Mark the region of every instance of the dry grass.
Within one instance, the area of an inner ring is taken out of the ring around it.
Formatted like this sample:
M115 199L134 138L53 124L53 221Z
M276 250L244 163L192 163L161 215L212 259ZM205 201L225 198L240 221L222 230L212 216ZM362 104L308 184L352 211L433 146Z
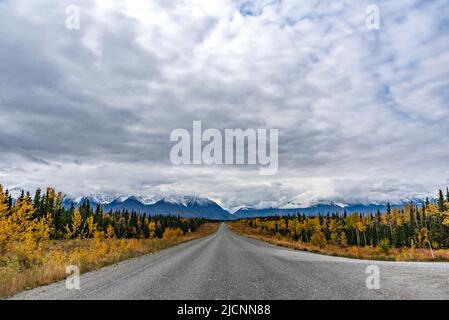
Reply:
M425 261L429 262L444 261L449 261L449 250L445 249L437 250L433 251L434 257L429 249L419 248L394 248L385 253L375 247L368 246L364 247L350 246L344 247L337 245L332 245L328 244L323 248L307 243L299 241L294 241L285 237L279 237L267 235L262 233L258 230L236 222L231 222L227 224L232 230L238 234L280 246L314 253L360 259L398 261Z
M4 255L0 256L0 297L10 296L21 291L63 279L67 277L66 270L67 265L77 265L82 272L93 270L131 258L158 251L175 245L211 234L218 228L218 224L212 223L202 224L198 230L192 233L180 236L175 236L163 239L94 239L72 240L48 241L39 248L39 254L25 252L20 248L21 244L17 244L17 250L11 250Z

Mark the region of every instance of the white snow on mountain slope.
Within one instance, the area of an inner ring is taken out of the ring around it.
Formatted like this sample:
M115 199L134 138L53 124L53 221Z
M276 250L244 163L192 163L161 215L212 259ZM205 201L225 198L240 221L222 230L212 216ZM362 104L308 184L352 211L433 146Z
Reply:
M102 194L100 193L96 193L98 194L92 194L87 197L100 204L106 204L110 203L119 197L119 195L117 194L106 193Z
M190 205L195 204L202 206L206 206L215 203L211 200L206 198L195 196L183 195L174 194L170 195L167 195L162 197L163 200L170 203L180 205L186 206Z
M306 208L321 205L337 206L343 208L348 206L349 205L340 200L336 201L326 200L308 201L302 202L293 200L284 205L279 207L281 209L287 209Z
M353 205L385 205L389 202L392 205L401 205L412 202L416 204L421 204L428 195L426 194L419 194L401 199L392 199L388 201L377 201L369 199L357 199L350 202L347 202L342 199L326 200L321 199L313 200L307 200L299 196L293 198L289 201L275 201L273 200L260 202L256 205L251 205L247 206L243 205L231 208L227 208L223 203L195 195L188 195L172 193L158 193L143 195L122 195L111 192L103 193L92 193L74 198L66 197L73 200L75 204L79 204L83 198L87 198L93 202L105 205L115 202L123 202L132 197L134 199L145 205L150 205L162 200L169 203L186 207L193 204L201 206L205 206L217 203L225 209L231 209L230 212L235 212L241 209L266 209L270 208L285 209L297 209L308 208L319 205L332 205L344 208ZM16 199L20 196L22 189L16 186L9 188L10 194ZM429 200L432 201L436 198L429 196ZM34 191L30 194L34 197Z
M172 194L136 195L125 195L103 194L91 194L87 196L81 196L73 199L74 204L78 204L85 198L86 198L93 202L105 205L109 204L113 202L117 202L121 203L129 199L133 199L145 205L149 205L154 204L159 201L162 201L176 205L181 205L186 207L194 204L201 206L205 206L216 203L208 198L188 195Z
M363 205L367 206L374 205L387 205L388 202L391 205L402 205L410 203L419 204L425 201L426 196L425 195L421 197L409 197L402 199L394 199L387 201L379 201L366 199L362 199L354 201L347 203L341 200L322 200L301 202L297 201L291 201L284 205L279 207L279 209L295 209L308 208L320 205L337 206L343 208L350 206L357 205ZM432 197L429 197L429 201L432 201L436 198Z
M19 187L13 187L9 189L8 190L9 194L13 197L12 198L16 199L20 197L22 192L22 189Z

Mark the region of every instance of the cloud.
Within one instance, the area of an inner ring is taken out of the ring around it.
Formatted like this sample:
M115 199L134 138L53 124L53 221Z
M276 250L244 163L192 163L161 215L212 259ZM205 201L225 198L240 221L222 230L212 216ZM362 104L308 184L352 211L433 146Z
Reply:
M365 28L365 10L370 1L351 3L343 1L210 1L189 0L172 3L160 0L152 2L89 0L51 2L47 0L29 1L0 1L0 60L0 179L3 184L31 189L52 184L72 196L101 191L140 194L159 192L193 193L211 197L227 207L284 205L291 200L311 202L323 199L374 200L394 199L431 192L448 183L449 98L449 5L443 1L376 1L381 13L381 29L375 31ZM169 160L170 145L169 134L175 128L191 128L192 120L201 120L206 128L279 128L279 174L269 177L259 177L257 169L242 167L172 167ZM65 6L77 4L81 12L81 29L73 32L65 28Z

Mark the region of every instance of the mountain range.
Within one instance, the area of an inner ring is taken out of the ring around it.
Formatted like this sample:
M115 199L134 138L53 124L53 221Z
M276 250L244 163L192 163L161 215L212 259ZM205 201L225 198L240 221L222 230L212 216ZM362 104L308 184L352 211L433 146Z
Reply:
M378 211L384 212L387 208L387 203L368 203L344 204L340 202L323 201L307 206L300 204L290 203L286 206L282 208L252 208L244 207L232 213L224 209L218 204L211 199L194 196L182 196L184 195L143 197L139 196L120 196L96 195L94 196L82 197L74 199L66 198L63 203L67 208L73 204L78 207L83 201L88 200L91 206L94 207L101 205L105 211L129 210L133 210L142 214L152 215L179 215L185 217L200 217L215 220L231 220L245 218L273 216L280 216L301 214L310 215L333 213L342 214L346 212L349 214L356 211L362 214L375 213ZM406 199L391 205L391 208L402 208L404 204L412 202L416 204L422 204L423 200L416 198L411 199Z
M65 199L63 204L67 207L73 202L76 207L84 201L88 199L91 206L94 207L101 205L105 211L112 211L125 210L132 211L153 216L156 215L178 215L189 218L198 217L206 218L214 220L232 220L233 216L229 212L225 210L215 202L209 199L192 196L185 196L157 197L151 198L134 196L126 197L121 196L110 201L98 196L91 196L74 199Z

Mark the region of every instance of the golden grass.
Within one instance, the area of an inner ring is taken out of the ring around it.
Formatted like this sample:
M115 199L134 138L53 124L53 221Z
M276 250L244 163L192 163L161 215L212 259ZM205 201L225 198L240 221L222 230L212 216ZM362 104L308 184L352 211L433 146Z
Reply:
M344 247L337 245L328 244L323 248L307 243L299 241L295 241L281 236L272 236L261 233L259 230L249 227L238 222L230 222L226 224L238 234L255 239L264 241L276 245L293 249L332 256L336 256L360 259L376 260L399 261L424 261L428 262L445 261L449 261L449 249L433 250L434 257L428 248L392 248L387 254L375 247L368 246L364 247L350 246Z
M79 266L81 272L93 270L134 257L156 252L169 247L206 236L216 231L219 225L215 223L208 223L203 225L195 232L180 236L175 236L162 239L93 239L49 241L40 247L38 256L35 252L25 252L20 248L21 244L17 244L16 250L12 249L0 257L0 297L7 297L24 290L61 280L67 277L66 268L69 264Z

